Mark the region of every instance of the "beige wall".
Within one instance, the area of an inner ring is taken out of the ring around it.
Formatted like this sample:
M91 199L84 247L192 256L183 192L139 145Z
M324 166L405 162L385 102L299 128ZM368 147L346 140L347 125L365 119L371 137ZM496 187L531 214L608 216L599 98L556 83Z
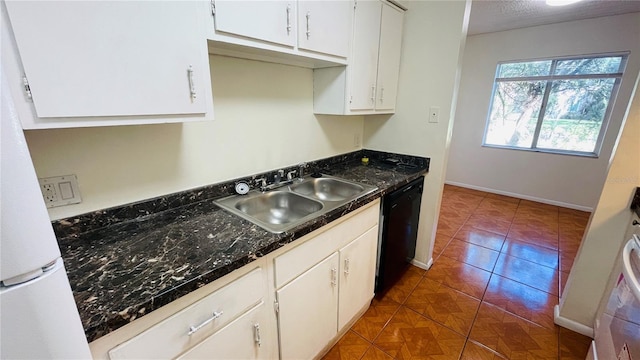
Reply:
M210 122L94 128L26 131L26 136L38 177L77 174L83 201L79 204L50 209L51 219L57 219L227 180L301 162L327 157L360 149L362 145L354 143L354 136L363 139L363 118L359 116L329 116L313 115L313 77L310 69L217 56L210 56L216 120Z
M425 190L423 194L416 253L416 260L425 264L431 259L432 247L443 185L450 134L452 114L454 110L461 54L464 47L470 2L458 1L413 1L405 3L409 8L405 16L399 86L396 113L392 116L366 116L365 121L365 148L431 157L430 169L425 181ZM440 123L428 123L428 111L430 106L440 106Z
M637 88L632 102L607 175L605 183L596 208L592 216L560 302L560 316L592 328L597 308L604 291L618 253L626 241L625 237L632 215L629 206L636 187L640 186L640 115L640 92Z
M595 206L606 176L607 167L640 65L640 12L625 15L597 18L472 36L468 36L464 57L461 83L446 180L451 183L589 211ZM628 64L612 114L610 123L599 158L592 158L483 147L481 146L489 107L496 67L499 61L529 59L560 56L614 52L631 51Z

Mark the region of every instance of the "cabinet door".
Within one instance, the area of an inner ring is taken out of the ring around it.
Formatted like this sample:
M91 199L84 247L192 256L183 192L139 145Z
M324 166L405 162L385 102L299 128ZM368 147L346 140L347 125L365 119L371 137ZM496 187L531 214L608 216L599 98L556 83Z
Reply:
M347 57L349 53L350 37L352 28L353 12L353 1L337 0L312 0L310 1L298 1L298 22L299 26L298 35L298 48L343 57Z
M338 277L339 257L337 252L304 273L276 292L279 309L278 315L279 321L281 359L310 359L320 352L337 333Z
M339 250L340 258L340 285L338 319L338 330L342 329L374 296L375 275L377 252L378 226L375 226L343 248Z
M30 87L37 116L43 118L142 115L199 114L206 112L204 79L209 77L208 59L201 4L194 2L141 1L7 1L6 5L22 62ZM190 78L193 85L195 97L191 95Z
M275 340L272 336L267 327L267 306L263 303L257 306L214 334L209 337L185 353L177 358L180 359L270 359L270 349Z
M349 62L350 76L350 110L373 110L375 105L375 96L379 43L381 11L382 7L381 2L377 1L359 1L355 10L353 45L352 57Z
M296 1L249 1L227 0L215 0L215 30L219 31L288 46L295 47L296 39L296 28L295 24L296 16Z
M400 65L402 34L404 11L387 4L382 4L382 14L379 51L377 83L376 106L376 110L391 110L395 109L397 93L399 71Z

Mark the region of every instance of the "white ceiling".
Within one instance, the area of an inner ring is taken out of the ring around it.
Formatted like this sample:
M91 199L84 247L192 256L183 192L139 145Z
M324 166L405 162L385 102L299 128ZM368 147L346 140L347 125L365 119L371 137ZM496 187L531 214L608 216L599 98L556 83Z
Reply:
M471 10L468 33L470 35L507 30L554 23L635 12L640 12L640 0L586 0L566 6L555 7L546 5L544 0L473 0Z

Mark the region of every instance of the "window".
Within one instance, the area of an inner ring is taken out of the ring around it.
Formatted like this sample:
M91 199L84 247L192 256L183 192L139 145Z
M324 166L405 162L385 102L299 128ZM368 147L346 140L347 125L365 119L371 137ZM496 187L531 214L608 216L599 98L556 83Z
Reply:
M598 154L610 112L626 63L627 54L604 55L502 63L497 66L491 105L483 145L492 146L594 156Z

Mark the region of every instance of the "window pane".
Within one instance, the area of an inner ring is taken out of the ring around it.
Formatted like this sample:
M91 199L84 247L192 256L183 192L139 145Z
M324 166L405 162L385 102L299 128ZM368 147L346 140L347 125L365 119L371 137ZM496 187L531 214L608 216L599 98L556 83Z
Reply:
M546 60L544 61L522 62L515 63L511 63L503 64L499 65L498 78L522 77L533 76L542 76L549 75L552 61L550 60Z
M537 145L538 148L586 152L594 152L597 140L616 79L590 79L553 81Z
M529 148L531 146L546 84L544 81L510 81L496 83L495 91L485 140L485 144Z
M616 57L607 57L595 58L579 59L561 60L557 62L555 73L557 75L575 75L598 74L608 74L620 72L620 67L622 60L621 55Z

